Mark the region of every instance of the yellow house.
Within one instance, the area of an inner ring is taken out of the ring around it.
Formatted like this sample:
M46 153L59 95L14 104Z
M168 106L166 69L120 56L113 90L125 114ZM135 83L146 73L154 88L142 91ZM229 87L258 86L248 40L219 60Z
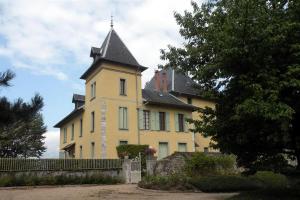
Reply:
M194 86L195 83L186 75L174 72L173 69L157 71L151 81L142 90L141 83L142 72L148 68L139 64L122 41L114 29L112 28L108 34L100 48L92 47L89 56L93 58L93 62L80 78L85 80L85 95L74 94L72 101L75 106L74 110L54 126L60 129L60 141L61 157L80 158L117 158L116 146L124 144L147 144L153 147L157 150L156 156L162 158L176 151L208 151L209 143L209 139L204 138L199 134L195 134L189 131L189 124L184 120L188 118L198 118L199 114L195 110L199 107L209 106L214 108L214 103L203 99L197 95L197 90Z

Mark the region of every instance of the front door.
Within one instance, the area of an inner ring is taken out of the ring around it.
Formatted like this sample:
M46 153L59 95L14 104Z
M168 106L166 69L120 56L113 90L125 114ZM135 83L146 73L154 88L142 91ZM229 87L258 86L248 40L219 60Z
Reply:
M168 143L166 142L160 142L159 145L158 159L161 159L166 157L167 155L168 157Z

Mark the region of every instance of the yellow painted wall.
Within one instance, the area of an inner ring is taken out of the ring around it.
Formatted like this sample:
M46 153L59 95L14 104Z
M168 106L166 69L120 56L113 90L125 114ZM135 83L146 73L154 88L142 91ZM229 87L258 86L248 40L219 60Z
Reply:
M75 123L75 134L74 138L75 146L75 157L78 158L80 154L79 149L81 144L83 158L91 158L91 143L94 142L95 146L94 152L95 158L103 158L102 143L106 143L106 153L105 158L117 158L116 148L121 140L126 140L130 144L138 144L138 135L140 132L140 144L147 144L153 146L158 152L158 146L159 142L168 142L169 150L169 155L178 150L178 143L187 143L187 151L194 151L194 139L201 145L198 149L203 151L203 147L208 147L209 139L204 139L200 134L196 134L195 139L193 133L189 132L176 132L174 116L175 112L190 115L194 118L199 118L197 113L180 109L152 106L142 104L141 83L141 74L132 68L113 64L103 63L96 71L87 78L85 85L85 98L84 113L70 121L63 127L61 127L60 142L60 149L71 143L70 139L71 135L71 124ZM153 111L169 112L170 116L170 131L160 131L138 130L138 112L137 108ZM119 130L118 118L119 114L119 107L127 107L128 113L128 130ZM105 104L106 110L105 114L106 126L105 133L106 137L106 141L103 140L101 129L102 108ZM214 103L197 99L193 99L193 105L202 107L206 105L213 107ZM119 94L120 88L120 79L126 79L126 91L127 95L123 96ZM91 100L91 84L96 81L96 97ZM95 127L94 132L91 132L91 112L95 111ZM79 137L80 118L82 117L83 121L83 137ZM63 128L67 126L67 143L63 144ZM188 100L184 97L179 98L185 102Z
M200 133L196 133L195 136L195 141L199 146L200 147L196 147L196 151L200 151L203 152L205 147L209 147L210 139L211 138L204 138ZM214 102L205 100L200 98L192 98L192 105L203 108L208 107L214 108L215 106ZM192 113L193 119L194 119L198 120L202 118L201 117L200 113L196 112L194 112ZM187 103L187 97L185 96L178 96L179 99L186 103ZM209 151L216 151L215 149L209 148Z
M169 155L173 153L178 150L178 143L186 143L187 145L187 150L188 152L192 152L194 151L193 144L193 134L190 132L176 132L175 127L175 113L180 113L189 116L191 115L191 112L184 110L180 109L168 108L160 106L160 107L156 106L152 106L146 105L148 106L144 106L141 108L147 110L151 111L164 112L168 112L170 116L169 115L170 125L170 130L168 131L160 131L144 130L140 130L141 145L142 144L147 144L153 147L157 150L156 156L158 156L159 144L159 142L168 142L169 152L168 150Z

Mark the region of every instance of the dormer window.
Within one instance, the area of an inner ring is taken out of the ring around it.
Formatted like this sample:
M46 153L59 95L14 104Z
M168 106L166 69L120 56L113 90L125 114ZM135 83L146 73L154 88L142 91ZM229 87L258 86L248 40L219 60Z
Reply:
M96 82L93 82L91 85L91 100L95 98L96 96Z

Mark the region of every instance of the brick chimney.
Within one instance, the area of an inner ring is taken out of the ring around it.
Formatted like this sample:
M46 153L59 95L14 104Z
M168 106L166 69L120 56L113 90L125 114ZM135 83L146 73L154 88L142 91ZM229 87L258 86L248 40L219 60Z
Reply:
M160 91L160 82L161 82L160 78L160 74L158 70L155 70L155 76L154 74L155 82L155 91Z
M167 83L168 85L167 75L166 71L163 71L162 76L161 83L162 89L162 90L165 94L167 91Z
M155 83L155 88L154 86L155 91L163 92L165 93L167 92L167 88L168 82L167 75L166 71L161 71L155 70L154 81L155 79L154 85Z

